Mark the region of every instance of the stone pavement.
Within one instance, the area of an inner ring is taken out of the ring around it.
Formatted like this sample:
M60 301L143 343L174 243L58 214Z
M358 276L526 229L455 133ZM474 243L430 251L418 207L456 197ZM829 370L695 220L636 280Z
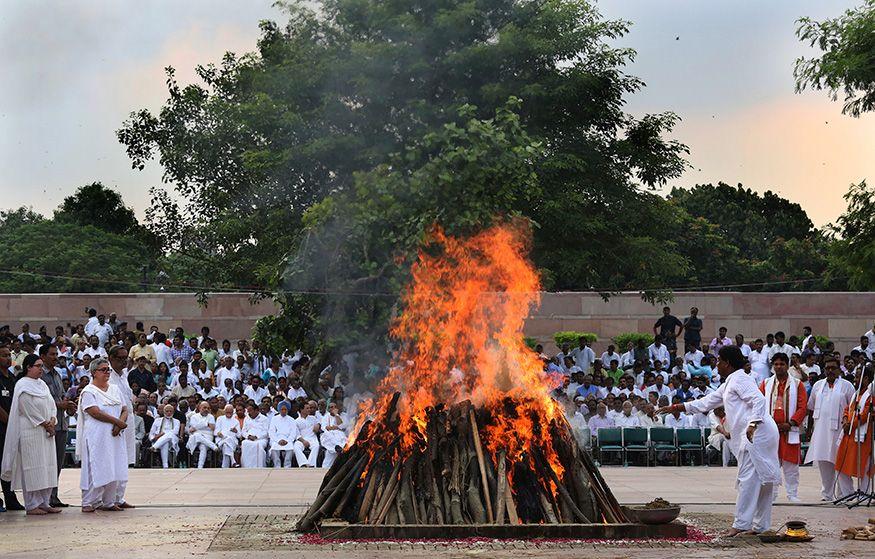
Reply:
M336 558L477 557L522 559L529 557L588 557L652 559L681 555L685 557L844 557L875 557L875 542L841 541L837 538L842 527L865 523L875 510L838 508L819 503L819 480L813 468L802 468L802 505L790 505L784 496L779 497L772 519L775 528L791 518L807 521L816 541L806 544L763 545L755 538L724 539L712 537L731 522L735 469L727 468L682 467L642 468L603 467L602 472L622 504L643 503L659 496L683 505L683 519L706 534L705 541L666 542L648 541L606 542L557 541L371 542L326 542L312 536L302 537L291 532L296 518L315 495L324 472L317 470L131 470L127 499L139 508L125 512L84 514L72 507L58 516L26 518L22 513L0 514L0 557L147 557L151 559L192 556L219 557L279 557ZM61 482L62 499L74 505L79 503L78 470L64 470Z

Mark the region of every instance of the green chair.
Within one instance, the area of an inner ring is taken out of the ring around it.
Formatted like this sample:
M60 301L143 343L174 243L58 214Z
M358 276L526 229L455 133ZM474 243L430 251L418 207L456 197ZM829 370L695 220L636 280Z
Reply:
M659 465L657 452L671 452L675 453L675 461L677 461L677 446L675 440L675 430L670 427L650 427L650 434L651 447L654 453L654 465Z
M646 465L650 466L650 448L648 442L648 429L640 427L634 427L632 428L623 428L622 433L624 457L624 465L628 465L628 453L644 453Z
M620 428L600 428L597 432L597 437L599 462L603 464L602 456L603 452L615 452L619 454L622 462L623 458L623 443L622 436L623 430Z
M707 442L709 438L712 431L710 427L707 427L703 429L703 440Z
M678 466L682 461L682 453L685 452L691 453L697 451L700 455L700 460L704 463L704 446L702 436L702 432L697 428L676 429L676 434L678 454Z

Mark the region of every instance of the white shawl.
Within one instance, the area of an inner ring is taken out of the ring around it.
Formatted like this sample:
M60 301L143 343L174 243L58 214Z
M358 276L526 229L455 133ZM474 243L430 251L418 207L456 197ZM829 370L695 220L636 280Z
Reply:
M12 481L15 459L18 452L19 442L21 435L21 427L22 419L19 409L20 395L24 393L36 397L46 398L54 401L47 384L42 380L23 376L16 382L8 420L4 449L2 457L2 472L0 472L0 479L7 481Z
M79 396L79 404L77 410L77 432L75 449L75 453L80 462L87 458L87 447L85 443L86 437L85 421L97 421L84 410L82 402L83 401L81 396L86 393L94 394L100 400L107 405L120 405L125 407L122 396L117 386L109 383L106 391L104 391L93 384L88 384L82 391Z
M801 381L797 379L792 375L788 375L784 396L784 407L787 423L796 412L798 392ZM765 381L765 393L769 408L769 414L773 416L776 405L778 383L774 374ZM789 444L800 444L800 426L791 426L790 430L787 435Z

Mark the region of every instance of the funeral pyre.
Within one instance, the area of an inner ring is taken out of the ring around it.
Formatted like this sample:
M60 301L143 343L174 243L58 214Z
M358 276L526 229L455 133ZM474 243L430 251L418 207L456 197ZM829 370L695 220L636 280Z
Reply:
M369 413L361 414L352 439L326 474L317 497L298 524L298 530L312 531L326 518L342 519L351 523L410 524L622 523L629 522L589 456L578 448L560 406L548 394L558 381L544 373L543 361L524 344L523 327L531 308L539 303L539 277L528 257L530 231L525 224L511 221L466 238L451 237L437 228L431 231L411 269L411 280L402 295L402 311L389 330L398 348Z

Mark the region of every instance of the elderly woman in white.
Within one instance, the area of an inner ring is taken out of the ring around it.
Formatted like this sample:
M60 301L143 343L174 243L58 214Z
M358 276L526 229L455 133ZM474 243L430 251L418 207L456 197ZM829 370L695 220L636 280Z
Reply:
M214 442L215 419L210 412L210 406L208 402L202 402L198 405L197 412L191 415L186 425L189 435L188 441L186 447L192 455L196 449L199 449L198 464L198 469L202 469L205 463L208 449L215 451L219 448Z
M76 452L81 461L80 486L82 493L82 512L93 512L97 509L113 511L122 511L118 498L117 484L128 480L128 456L126 439L122 433L127 428L128 410L125 398L116 385L110 382L110 365L106 359L99 358L92 361L89 368L93 380L80 393L78 405Z
M222 468L239 467L235 457L235 452L239 445L240 433L242 429L238 420L234 415L234 406L229 404L224 407L224 415L217 419L215 425L215 443L221 451L223 456L222 461Z
M169 468L169 452L171 448L177 452L179 447L180 425L179 420L173 417L174 411L173 405L164 405L163 412L163 417L154 420L149 436L152 446L152 450L160 452L163 469Z
M335 402L329 402L326 413L321 421L322 432L320 442L325 451L322 468L330 468L335 460L337 455L345 446L347 442L347 435L346 431L347 425Z
M54 443L57 408L46 383L41 380L43 363L37 355L31 354L25 357L21 367L25 373L16 383L9 414L0 478L12 482L13 488L22 490L27 515L42 515L58 513L62 510L49 505L52 489L58 485L56 453Z
M278 404L279 413L273 416L270 421L269 436L271 456L274 468L279 468L282 466L286 468L290 468L294 451L294 442L299 437L297 425L294 419L288 415L290 404L288 401L283 401ZM284 453L284 459L281 464L281 454Z

